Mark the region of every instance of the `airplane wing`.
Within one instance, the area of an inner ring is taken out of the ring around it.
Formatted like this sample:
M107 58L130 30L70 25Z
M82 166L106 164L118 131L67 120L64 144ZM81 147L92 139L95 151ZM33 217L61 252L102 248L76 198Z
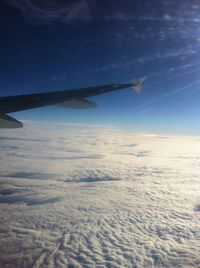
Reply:
M24 110L45 106L52 105L58 105L67 108L76 108L80 109L93 108L97 105L91 102L86 99L88 97L94 96L122 89L132 87L139 94L141 90L141 83L147 78L145 77L142 78L137 80L133 83L121 84L114 84L85 88L78 89L49 92L35 94L12 96L4 97L0 97L0 128L18 128L23 127L23 124L15 119L8 115L7 114Z

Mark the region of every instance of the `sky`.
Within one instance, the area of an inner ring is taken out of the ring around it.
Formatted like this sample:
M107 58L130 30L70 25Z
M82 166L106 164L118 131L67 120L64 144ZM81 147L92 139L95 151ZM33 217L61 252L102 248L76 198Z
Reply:
M144 82L142 94L138 95L128 89L90 98L90 100L96 102L98 106L96 110L66 110L62 108L54 107L42 108L13 114L17 119L47 122L58 122L92 124L101 124L135 131L196 134L200 134L200 104L200 65L199 61L200 51L200 6L198 0L186 1L128 1L103 1L91 0L61 1L45 0L40 1L32 0L9 0L0 2L0 32L1 36L0 49L1 66L0 71L0 96L14 95L101 85L102 84L130 82L146 74L149 78Z

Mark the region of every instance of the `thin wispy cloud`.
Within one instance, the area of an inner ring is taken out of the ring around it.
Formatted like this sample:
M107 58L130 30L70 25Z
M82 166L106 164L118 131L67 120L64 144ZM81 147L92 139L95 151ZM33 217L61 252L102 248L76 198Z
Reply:
M66 23L79 20L86 21L91 19L91 15L92 9L95 4L95 0L83 0L69 1L65 1L59 0L61 1L44 0L40 1L32 0L7 0L6 3L11 5L19 9L28 21L33 24L50 24L54 22L59 22Z

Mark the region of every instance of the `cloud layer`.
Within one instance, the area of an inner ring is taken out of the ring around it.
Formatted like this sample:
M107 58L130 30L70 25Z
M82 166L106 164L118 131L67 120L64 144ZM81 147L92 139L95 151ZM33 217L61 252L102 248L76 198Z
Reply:
M0 136L0 145L2 149L0 153L0 202L1 212L0 235L0 267L31 267L176 267L196 267L200 265L199 253L200 249L199 242L200 232L199 213L200 199L199 194L200 160L199 156L200 142L197 137L157 136L128 133L113 129L99 127L52 125L42 129L40 125L28 124L23 131L5 131Z

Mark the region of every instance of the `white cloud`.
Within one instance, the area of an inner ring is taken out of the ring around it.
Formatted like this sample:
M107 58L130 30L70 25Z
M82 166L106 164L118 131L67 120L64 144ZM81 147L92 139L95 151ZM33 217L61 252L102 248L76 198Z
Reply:
M199 253L200 249L199 242L200 227L199 218L199 190L200 180L199 158L200 142L197 137L145 135L124 132L110 128L79 126L50 125L45 128L30 123L23 130L5 131L0 134L1 157L0 168L0 201L1 213L0 236L0 266L5 267L21 267L25 266L46 267L96 267L186 267L190 266L197 267L200 263Z

